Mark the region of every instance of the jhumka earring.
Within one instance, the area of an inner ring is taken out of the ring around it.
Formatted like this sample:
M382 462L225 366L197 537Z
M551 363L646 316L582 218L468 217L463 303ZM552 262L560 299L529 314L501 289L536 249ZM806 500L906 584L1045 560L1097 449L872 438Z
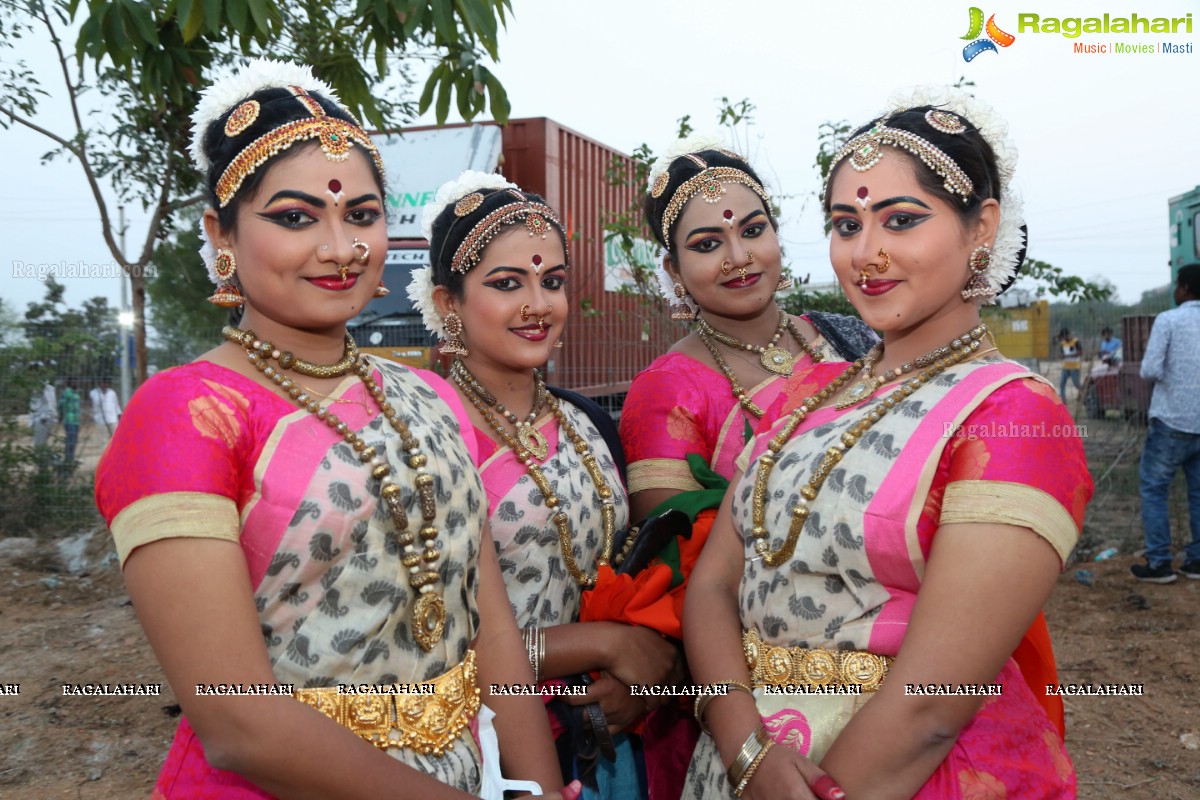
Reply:
M695 317L695 313L686 300L687 293L685 288L680 282L676 281L673 290L678 302L672 305L672 309L671 318L675 320L693 320Z
M883 264L876 267L877 273L882 275L887 272L890 267L890 255L886 250L881 248L877 254L884 259Z
M213 267L219 282L218 289L208 298L209 302L221 307L234 308L242 306L245 301L243 296L232 280L236 272L236 260L232 251L226 248L220 248L217 252Z
M447 355L455 355L465 357L469 355L469 351L462 340L461 335L465 329L461 318L457 313L452 311L443 317L443 324L446 332L446 336L439 348L440 353Z
M372 296L378 298L387 297L390 293L390 291L381 279Z
M732 269L732 264L727 258L721 262L720 266L720 270L722 274L727 276L731 273Z
M996 295L986 277L991 259L991 245L984 244L974 249L968 260L968 265L971 272L971 276L961 293L964 303L977 298L990 298Z
M368 244L355 238L352 243L352 247L356 252L356 260L363 264L367 263L370 253L370 248Z

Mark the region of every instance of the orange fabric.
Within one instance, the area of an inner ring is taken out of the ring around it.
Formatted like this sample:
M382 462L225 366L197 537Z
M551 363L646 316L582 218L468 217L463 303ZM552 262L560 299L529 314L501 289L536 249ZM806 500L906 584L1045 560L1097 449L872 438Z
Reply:
M1052 645L1044 613L1040 612L1014 652L1013 657L1020 669L1024 679L1058 731L1060 736L1065 739L1065 724L1064 707L1061 697L1046 695L1046 686L1058 684L1058 678Z

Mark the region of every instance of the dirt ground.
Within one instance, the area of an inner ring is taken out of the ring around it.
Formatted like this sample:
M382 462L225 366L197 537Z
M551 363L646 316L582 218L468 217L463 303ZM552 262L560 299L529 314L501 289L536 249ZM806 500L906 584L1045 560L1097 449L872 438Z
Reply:
M41 542L32 553L0 559L0 797L12 800L148 798L176 723L164 710L175 702L131 609L119 573L107 555L107 539L101 533L88 542L73 574L64 567L56 540ZM1116 420L1088 421L1086 443L1097 490L1078 552L1080 560L1067 567L1047 609L1062 681L1079 684L1144 684L1144 697L1067 697L1067 745L1078 771L1079 797L1184 800L1200 796L1200 633L1200 581L1184 580L1165 586L1138 584L1127 574L1141 540L1136 491L1137 463L1144 429ZM163 683L160 697L64 697L63 683ZM1187 527L1182 502L1173 499L1172 511L1178 538ZM1102 562L1092 562L1095 553L1114 545L1121 554ZM19 684L19 694L3 694L5 685Z

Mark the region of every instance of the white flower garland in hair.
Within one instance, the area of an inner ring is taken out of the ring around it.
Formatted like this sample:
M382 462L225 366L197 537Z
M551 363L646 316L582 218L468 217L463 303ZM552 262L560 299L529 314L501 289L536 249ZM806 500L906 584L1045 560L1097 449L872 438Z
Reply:
M430 333L434 333L441 339L446 339L446 332L443 320L436 308L433 298L434 283L432 266L426 266L412 271L411 278L406 290L408 296L421 315L424 326Z
M685 155L705 150L728 149L727 145L721 137L709 134L694 134L688 137L674 140L661 153L650 166L646 189L648 193L660 175L666 172L675 160Z
M209 279L215 285L221 285L215 269L216 250L209 239L202 216L199 222L199 234L201 242L201 246L198 252L206 268Z
M954 113L964 118L980 132L996 156L1001 188L1000 199L1001 215L986 277L995 294L1017 273L1017 257L1026 244L1020 227L1024 224L1023 201L1012 185L1019 153L1009 134L1008 124L991 106L959 90L943 86L924 86L892 98L889 111L899 111L922 106L934 106ZM985 304L996 302L994 296L984 299Z
M443 184L438 190L433 201L424 206L422 217L422 230L427 240L431 239L433 223L443 209L475 191L486 189L518 189L517 185L507 180L503 175L472 170L467 170L454 179Z
M254 59L247 64L224 71L202 94L201 99L191 117L193 132L190 153L194 163L201 172L207 172L211 165L203 150L203 139L208 127L230 109L256 92L264 89L297 86L309 92L317 92L338 105L342 104L331 86L313 75L310 67L289 62L269 59Z

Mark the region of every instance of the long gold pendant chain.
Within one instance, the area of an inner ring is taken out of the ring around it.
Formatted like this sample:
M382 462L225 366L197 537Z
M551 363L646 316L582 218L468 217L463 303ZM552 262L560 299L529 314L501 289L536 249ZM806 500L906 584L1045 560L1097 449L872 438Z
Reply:
M519 463L523 465L545 499L547 508L552 511L551 520L556 530L564 565L574 581L582 588L591 588L595 583L599 573L585 573L575 560L572 533L568 516L560 507L561 502L538 461L524 444L504 427L493 410L495 403L488 404L483 392L492 397L459 359L451 367L451 378L476 409L501 437L505 445L513 451ZM593 483L601 506L602 528L601 552L597 560L597 567L606 566L610 563L615 540L615 511L613 491L605 480L597 459L585 439L575 430L558 400L546 390L540 374L535 370L536 395L542 397L556 418L558 424L574 447Z
M782 449L809 414L820 406L867 366L866 359L857 361L818 394L805 400L790 416L782 430L770 440L767 451L760 456L752 496L752 537L755 551L769 567L778 567L790 560L815 500L828 476L847 452L855 446L862 436L892 409L942 372L978 354L982 338L987 332L986 326L980 325L943 347L922 358L932 361L931 365L892 392L864 417L842 434L839 442L828 449L800 492L801 498L791 511L791 520L785 541L777 551L770 551L766 521L766 501L769 476Z
M369 445L342 421L284 373L282 354L268 342L259 340L254 333L226 326L222 332L225 338L242 346L251 364L299 405L340 435L381 484L380 497L389 513L402 550L401 563L409 571L409 585L417 594L410 623L414 640L428 653L441 640L445 631L446 611L444 599L435 589L441 578L436 564L440 558L439 531L435 524L437 512L434 476L425 471L427 456L421 452L420 443L389 402L382 388L374 381L369 363L358 356L353 339L347 334L346 351L356 353L354 371L388 423L399 436L408 466L417 473L413 481L423 522L416 536L411 532L401 489L392 476L393 471L385 456ZM417 549L417 535L423 543L423 550ZM270 365L268 359L278 362L280 369ZM294 369L295 359L287 361Z

